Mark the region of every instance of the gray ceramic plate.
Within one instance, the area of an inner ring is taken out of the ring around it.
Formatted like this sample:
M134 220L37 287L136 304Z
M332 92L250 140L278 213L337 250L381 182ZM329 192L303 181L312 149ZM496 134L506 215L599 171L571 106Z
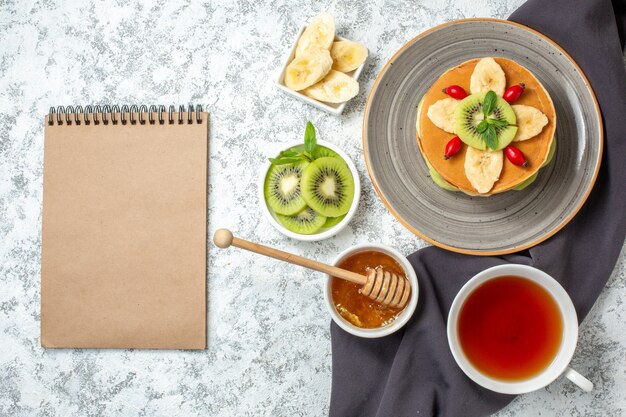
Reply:
M599 109L593 92L580 68L558 45L539 33L518 24L494 19L467 19L447 23L429 30L411 41L392 57L377 78L366 107L363 128L363 141L366 164L373 184L385 204L398 220L417 235L434 244L456 252L486 255L510 253L530 247L550 237L571 220L587 198L598 172L602 153L602 127ZM417 103L437 78L447 69L470 59L494 56L512 59L529 69L544 85L553 99L557 115L557 149L553 162L539 172L537 180L523 191L511 191L489 197L473 197L443 190L432 181L418 148L415 133Z

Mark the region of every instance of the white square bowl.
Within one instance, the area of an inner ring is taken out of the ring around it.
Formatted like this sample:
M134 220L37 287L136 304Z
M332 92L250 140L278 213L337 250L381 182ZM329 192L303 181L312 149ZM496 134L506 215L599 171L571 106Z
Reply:
M289 54L284 62L279 76L276 82L277 87L286 94L298 99L317 108L337 116L341 115L347 102L339 103L335 104L322 102L311 98L297 91L289 89L284 83L284 78L286 69L290 62L294 59L296 47L299 40L307 25L302 25L293 44ZM346 73L358 82L359 77L365 65L366 60L356 70ZM335 41L348 41L348 39L339 36L335 36Z

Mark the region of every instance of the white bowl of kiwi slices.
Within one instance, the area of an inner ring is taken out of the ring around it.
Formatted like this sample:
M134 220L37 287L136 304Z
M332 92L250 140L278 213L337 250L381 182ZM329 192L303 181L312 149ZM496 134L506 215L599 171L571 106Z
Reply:
M313 127L307 124L306 145L301 141L296 141L285 144L282 151L276 153L260 170L259 195L261 209L268 220L278 231L289 237L304 241L316 241L331 237L346 227L357 210L360 194L360 181L355 165L344 152L333 144L323 141L316 141Z

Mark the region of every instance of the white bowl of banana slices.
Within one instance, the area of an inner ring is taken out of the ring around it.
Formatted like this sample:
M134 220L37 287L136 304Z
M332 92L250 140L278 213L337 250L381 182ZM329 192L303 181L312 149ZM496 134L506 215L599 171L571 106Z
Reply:
M361 44L335 35L335 24L333 16L328 13L324 12L314 17L308 24L301 27L296 40L283 66L276 84L280 90L315 107L335 115L340 115L343 111L347 102L359 93L358 79L364 67L365 61L368 55L368 50Z

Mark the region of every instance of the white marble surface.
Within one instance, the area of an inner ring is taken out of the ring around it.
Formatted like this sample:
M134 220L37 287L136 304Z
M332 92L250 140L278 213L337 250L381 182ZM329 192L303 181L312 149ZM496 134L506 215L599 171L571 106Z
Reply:
M362 155L360 128L366 95L385 61L405 42L428 27L451 19L479 16L507 17L522 0L476 2L471 0L295 2L242 0L207 3L185 1L131 2L100 1L96 2L3 0L0 4L0 416L174 416L322 416L328 413L331 371L329 320L323 304L321 276L245 253L210 248L208 350L199 352L167 351L42 350L39 339L40 230L42 185L43 116L51 105L102 103L203 103L211 111L210 156L210 232L225 225L243 236L322 260L330 260L337 251L359 242L379 242L395 246L405 254L427 245L403 228L386 210L367 179ZM341 146L355 161L364 184L359 211L347 230L325 242L301 243L283 238L261 217L256 194L256 171L272 147L301 136L307 119L317 126L320 137ZM607 287L581 328L581 338L573 364L596 383L596 391L587 395L561 379L544 390L517 398L500 416L617 416L626 415L626 301L626 259L623 254ZM362 93L348 105L344 115L337 119L281 94L272 82L300 24L323 8L335 15L340 35L363 42L372 53L362 77Z

